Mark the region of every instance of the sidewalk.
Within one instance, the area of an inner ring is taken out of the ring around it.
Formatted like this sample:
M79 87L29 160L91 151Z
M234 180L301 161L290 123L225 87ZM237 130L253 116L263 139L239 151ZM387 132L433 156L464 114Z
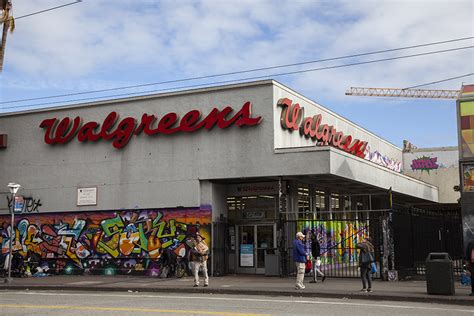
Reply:
M19 290L64 290L87 291L125 291L179 293L202 293L225 294L285 296L361 299L395 301L404 301L467 305L474 306L474 297L469 295L471 289L456 282L456 294L452 296L438 295L427 295L426 290L426 281L410 281L388 282L376 280L373 284L374 293L360 293L361 283L360 279L328 279L323 283L309 284L310 277L305 278L306 290L294 290L295 279L274 277L238 275L210 278L210 286L193 288L193 277L187 277L180 279L163 279L140 276L52 276L37 278L14 278L11 284L1 283L0 290L12 289Z

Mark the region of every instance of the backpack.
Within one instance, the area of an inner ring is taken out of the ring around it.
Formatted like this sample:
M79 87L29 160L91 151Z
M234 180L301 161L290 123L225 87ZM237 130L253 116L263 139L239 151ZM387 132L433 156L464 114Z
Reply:
M366 264L373 262L373 258L370 252L361 250L360 259L361 263Z

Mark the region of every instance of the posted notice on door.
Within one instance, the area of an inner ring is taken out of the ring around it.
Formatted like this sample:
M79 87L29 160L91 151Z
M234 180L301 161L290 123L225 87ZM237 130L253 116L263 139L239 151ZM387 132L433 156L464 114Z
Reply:
M240 247L240 266L243 267L253 267L254 265L254 256L253 245L251 244L241 244Z

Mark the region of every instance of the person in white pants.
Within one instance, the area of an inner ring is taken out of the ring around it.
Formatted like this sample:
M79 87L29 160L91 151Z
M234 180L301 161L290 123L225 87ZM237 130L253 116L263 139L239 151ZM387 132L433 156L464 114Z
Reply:
M195 238L196 244L191 253L192 255L193 268L194 282L194 287L199 286L199 271L202 267L204 278L204 285L205 287L209 286L209 280L207 266L207 261L209 253L209 249L204 240L203 236L197 233Z
M302 242L305 237L301 231L296 234L296 238L293 243L293 261L295 262L297 275L296 280L295 288L299 290L305 289L304 283L305 265L306 261L309 260L309 256L307 256Z

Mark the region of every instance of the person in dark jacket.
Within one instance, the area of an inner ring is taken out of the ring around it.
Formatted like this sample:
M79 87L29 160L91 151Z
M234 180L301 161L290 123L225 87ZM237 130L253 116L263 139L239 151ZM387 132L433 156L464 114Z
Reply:
M309 256L306 255L303 240L305 237L301 231L296 234L296 238L293 243L293 261L295 262L297 274L296 278L296 282L295 286L297 290L305 288L304 283L305 265L307 260L309 260Z
M320 258L321 255L320 250L320 244L317 238L316 233L313 232L311 235L311 250L312 260L313 276L313 280L309 282L312 283L317 283L317 277L318 273L322 278L322 282L324 282L326 278L325 274L320 270L321 261Z
M359 256L359 264L361 276L363 287L360 292L372 292L371 268L371 263L374 262L374 248L368 236L366 239L356 245L357 248L360 249Z
M474 239L471 239L466 248L466 257L465 255L468 270L470 271L471 287L471 292L470 296L474 296Z

